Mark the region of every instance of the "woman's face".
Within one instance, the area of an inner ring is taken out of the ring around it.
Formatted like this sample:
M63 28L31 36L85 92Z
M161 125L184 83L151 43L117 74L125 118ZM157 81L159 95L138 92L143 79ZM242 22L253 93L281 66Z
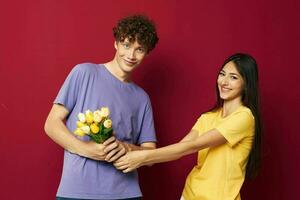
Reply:
M218 76L217 82L220 95L220 98L224 100L224 101L228 101L233 100L239 98L241 99L241 96L243 91L244 85L244 81L242 77L236 68L234 62L230 61L223 67Z

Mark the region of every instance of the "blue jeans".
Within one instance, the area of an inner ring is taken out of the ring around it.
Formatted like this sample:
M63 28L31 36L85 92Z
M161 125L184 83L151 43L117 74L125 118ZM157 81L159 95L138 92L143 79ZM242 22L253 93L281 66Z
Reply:
M83 199L71 198L57 197L56 196L56 200L93 200L91 199ZM118 199L121 200L142 200L142 198L141 197L135 197L137 198L132 198L122 199Z

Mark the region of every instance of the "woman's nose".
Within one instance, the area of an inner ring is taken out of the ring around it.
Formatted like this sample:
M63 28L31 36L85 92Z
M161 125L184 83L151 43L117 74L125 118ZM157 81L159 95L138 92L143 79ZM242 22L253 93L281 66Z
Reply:
M228 77L224 77L221 82L222 85L228 85Z

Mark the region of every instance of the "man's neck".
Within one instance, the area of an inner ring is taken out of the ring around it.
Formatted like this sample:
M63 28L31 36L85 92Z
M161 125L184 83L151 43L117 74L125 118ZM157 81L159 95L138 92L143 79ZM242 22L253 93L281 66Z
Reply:
M114 60L111 61L104 64L108 71L114 76L118 79L123 82L130 82L130 74L127 73L121 70L121 69L118 65L118 63Z

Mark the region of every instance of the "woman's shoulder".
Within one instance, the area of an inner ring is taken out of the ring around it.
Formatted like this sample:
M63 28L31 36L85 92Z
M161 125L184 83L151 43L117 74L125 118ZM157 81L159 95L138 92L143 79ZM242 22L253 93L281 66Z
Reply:
M200 115L199 119L204 120L214 119L217 115L218 116L221 109L219 109L221 108L210 111L205 112Z
M242 105L242 106L239 107L235 112L235 114L239 114L248 115L252 117L253 119L254 117L250 108L247 107Z
M250 109L250 108L247 107L242 105L235 111L227 117L225 118L230 119L231 117L240 116L247 116L251 118L255 118L254 117ZM203 113L200 117L199 120L200 118L205 119L212 119L217 117L220 116L221 108L219 108L217 109Z
M218 115L221 111L221 108L217 108L213 110L212 110L202 113L201 117L202 116L214 116Z

